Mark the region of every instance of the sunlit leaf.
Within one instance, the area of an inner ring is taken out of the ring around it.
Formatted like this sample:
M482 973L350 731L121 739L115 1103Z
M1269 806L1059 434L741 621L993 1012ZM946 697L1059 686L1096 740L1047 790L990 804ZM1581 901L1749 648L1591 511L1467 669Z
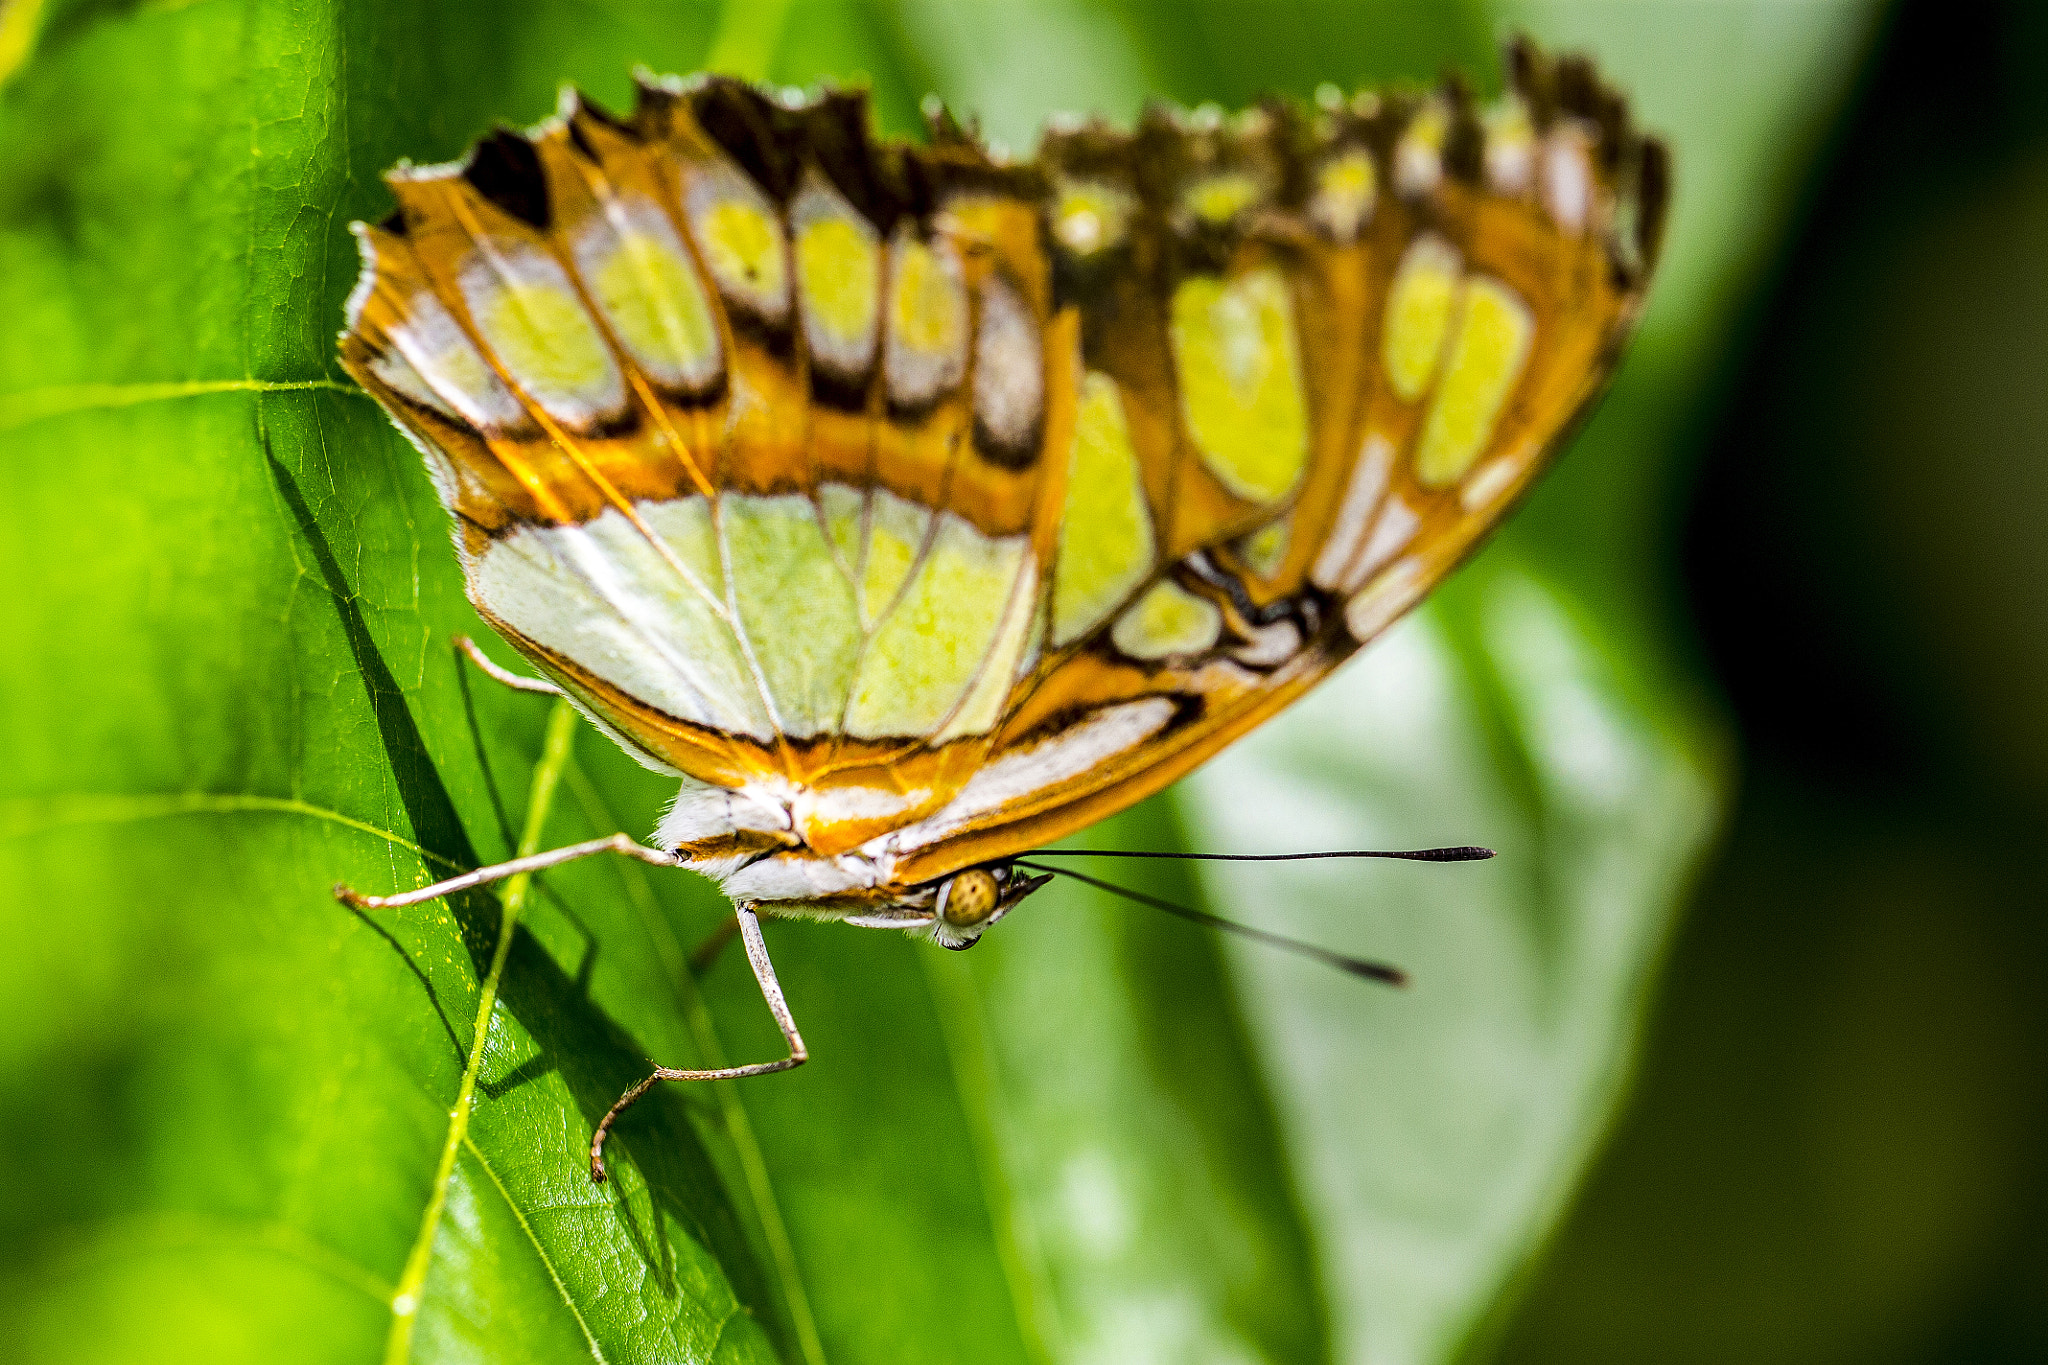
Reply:
M1667 441L1693 380L1672 360L1629 374L1578 460L1593 467L1419 621L1187 786L1089 836L1144 848L1484 841L1504 855L1485 867L1141 868L1128 881L1416 971L1414 989L1393 994L1068 886L1044 893L967 959L843 925L771 924L767 935L816 1062L783 1078L659 1093L620 1126L613 1186L591 1187L581 1165L593 1121L647 1063L770 1057L781 1045L736 954L693 984L684 959L723 911L703 882L632 865L567 868L535 884L499 954L508 896L356 915L328 889L407 887L513 849L651 825L669 792L587 729L544 759L549 702L505 693L458 666L451 636L478 630L419 458L335 368L331 344L356 264L346 222L386 211L380 168L454 156L495 119L539 119L565 78L622 105L632 64L687 71L714 57L758 78L865 77L898 132L933 87L1020 150L1050 107L1133 112L1146 95L1223 100L1489 63L1493 18L1481 9L1323 4L902 4L342 6L315 0L122 6L47 4L0 103L0 704L8 755L0 777L0 1157L0 1338L20 1360L1298 1361L1442 1359L1473 1339L1555 1217L1614 1103L1657 952L1716 806L1714 764L1652 629L1657 601L1575 548L1600 528L1645 519L1673 465ZM1781 132L1817 120L1836 87L1788 60L1755 77L1755 120L1667 127L1707 184L1792 184ZM1757 236L1675 247L1677 303L1652 318L1665 357L1707 356ZM1711 239L1741 215L1685 217L1679 228Z

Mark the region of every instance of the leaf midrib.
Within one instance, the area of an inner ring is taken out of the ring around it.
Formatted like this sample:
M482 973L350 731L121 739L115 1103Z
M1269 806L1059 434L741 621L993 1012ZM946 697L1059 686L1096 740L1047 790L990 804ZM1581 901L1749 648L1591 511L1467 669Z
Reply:
M533 879L532 873L523 872L509 880L501 897L501 921L490 965L481 984L472 1041L449 1118L448 1129L420 1229L390 1303L392 1320L385 1359L388 1365L402 1365L410 1356L412 1335L422 1303L426 1279L433 1262L433 1249L459 1152L468 1138L476 1087L520 913ZM516 856L529 857L537 852L561 774L568 761L580 716L568 702L558 699L549 718L541 758L533 773L525 822ZM572 1304L571 1309L588 1338L589 1330ZM542 1251L551 1279L555 1272Z

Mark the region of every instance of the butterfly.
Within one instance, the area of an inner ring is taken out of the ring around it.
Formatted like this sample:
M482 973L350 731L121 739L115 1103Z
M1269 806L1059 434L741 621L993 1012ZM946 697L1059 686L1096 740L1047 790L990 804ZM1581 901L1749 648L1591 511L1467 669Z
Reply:
M1237 115L1152 108L1133 127L1055 119L1030 161L1001 157L936 104L921 146L879 139L862 92L778 93L720 77L642 79L631 115L612 115L571 91L548 123L482 140L460 164L393 170L393 215L357 229L364 271L347 304L341 361L426 457L478 613L543 676L513 684L562 694L638 761L681 782L650 847L620 834L357 904L399 905L604 850L703 872L721 884L790 1056L715 1072L659 1069L597 1126L591 1170L616 1113L655 1082L782 1071L808 1056L760 938L761 913L915 930L965 948L1043 882L1016 859L1158 791L1294 700L1418 602L1499 524L1599 394L1640 311L1666 219L1669 159L1587 61L1511 43L1506 95L1482 110L1463 85L1263 103Z

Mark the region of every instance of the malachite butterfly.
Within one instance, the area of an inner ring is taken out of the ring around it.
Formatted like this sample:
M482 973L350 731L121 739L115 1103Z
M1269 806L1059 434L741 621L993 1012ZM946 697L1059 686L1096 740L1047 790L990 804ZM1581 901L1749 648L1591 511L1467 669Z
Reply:
M1267 102L1235 116L1151 109L1133 129L1056 119L1031 161L1003 159L936 106L923 146L878 140L860 91L793 97L717 77L647 80L624 118L568 92L558 116L527 133L498 132L457 165L394 170L394 214L357 230L365 264L340 345L344 365L421 450L449 514L472 603L507 641L631 756L682 783L651 848L621 836L472 874L463 885L605 849L706 873L731 897L754 969L792 1047L789 1059L715 1072L657 1071L652 1081L779 1071L805 1058L758 933L759 912L914 930L965 947L1037 885L1013 860L1159 790L1295 699L1415 604L1497 527L1603 388L1640 309L1665 222L1669 160L1586 61L1515 42L1505 97L1481 109L1463 86Z

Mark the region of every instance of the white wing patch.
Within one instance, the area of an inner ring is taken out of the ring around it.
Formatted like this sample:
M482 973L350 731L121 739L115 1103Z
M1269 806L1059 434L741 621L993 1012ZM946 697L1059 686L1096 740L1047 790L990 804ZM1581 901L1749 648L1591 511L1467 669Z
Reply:
M1311 569L1311 581L1325 590L1336 591L1354 576L1349 570L1359 555L1364 540L1387 489L1395 455L1393 444L1381 433L1368 432L1333 525Z
M720 582L715 561L701 561L709 514L700 497L644 507L643 516L675 558L660 553L623 514L613 508L582 526L522 527L492 544L470 564L471 591L478 607L518 632L667 715L767 741L775 727L711 585ZM677 571L677 560L695 571L696 582Z
M1018 649L1029 623L1029 612L1006 612L1019 576L1031 571L1027 541L1021 536L990 538L954 513L943 513L932 542L894 606L875 627L847 709L846 732L862 738L934 734L961 703L986 660L1002 646L1006 622ZM980 709L987 714L975 734L993 727L1000 704Z
M811 499L799 493L770 497L727 494L720 497L720 525L737 613L763 673L785 733L798 739L836 730L860 655L862 636L857 602Z
M982 816L1038 792L1073 780L1121 752L1137 746L1164 727L1176 708L1170 699L1155 697L1106 708L1028 749L1007 753L976 773L949 804L925 820L880 838L873 847L878 851L904 852L934 843Z
M935 744L992 731L1029 641L1038 603L1039 572L1024 536L989 537L955 514L938 515L879 490L866 506L866 543L858 544L862 493L828 484L816 502L804 495L721 495L715 512L702 496L636 504L634 511L653 539L615 508L580 526L521 527L488 546L470 565L472 594L483 611L664 715L759 740L849 732L863 738L922 738Z

